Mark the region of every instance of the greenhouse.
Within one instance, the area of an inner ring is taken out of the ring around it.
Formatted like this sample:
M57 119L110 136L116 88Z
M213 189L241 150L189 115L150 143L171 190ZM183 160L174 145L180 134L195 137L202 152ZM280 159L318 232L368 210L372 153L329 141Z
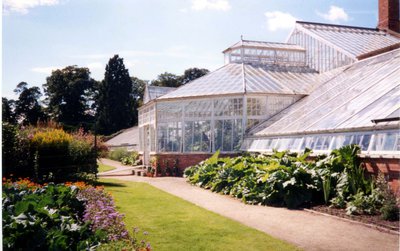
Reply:
M400 54L400 37L378 29L333 25L305 22L298 22L286 43L241 40L223 51L225 63L222 67L177 89L148 86L145 95L144 104L139 110L140 147L145 164L150 162L151 156L168 155L177 158L184 155L192 157L194 162L196 154L203 158L218 150L229 155L243 151L270 152L274 149L282 150L301 151L308 147L317 153L332 150L348 144L359 144L364 153L399 154L400 148L399 122Z

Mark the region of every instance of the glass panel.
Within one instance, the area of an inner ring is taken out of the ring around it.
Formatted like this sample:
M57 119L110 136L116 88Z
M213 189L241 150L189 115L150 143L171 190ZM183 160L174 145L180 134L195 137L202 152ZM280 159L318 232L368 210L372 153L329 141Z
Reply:
M182 136L181 122L171 122L167 123L160 123L158 126L158 151L163 152L180 152L181 148L181 134Z
M208 119L208 121L191 121L185 122L185 137L184 152L211 152L211 141L210 143L211 135L211 123Z
M235 151L239 150L241 145L242 138L243 132L242 123L242 119L235 119L237 120L233 120L233 141L232 146L233 146L232 150Z
M243 132L242 127L242 119L227 119L225 120L216 120L214 127L214 146L215 150L225 151L227 152L239 150L240 148L242 137ZM260 141L254 141L251 146L252 148L259 147L256 144Z
M396 149L397 148L396 143L397 145L397 134L395 133L387 133L385 139L385 140L382 151L392 151Z
M215 100L214 103L214 115L217 116L242 116L243 112L243 102L242 98L229 98L231 99Z
M359 144L361 148L362 151L367 151L370 143L371 136L370 134L366 134L365 136L364 134Z
M230 120L224 120L223 127L223 136L222 147L222 151L232 151L232 146L233 128L232 121Z

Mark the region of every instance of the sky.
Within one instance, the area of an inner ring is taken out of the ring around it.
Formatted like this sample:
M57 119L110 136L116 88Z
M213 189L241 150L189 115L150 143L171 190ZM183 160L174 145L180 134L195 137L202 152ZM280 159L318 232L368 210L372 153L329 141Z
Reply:
M13 91L18 83L25 81L31 86L42 86L53 70L72 65L89 68L93 79L103 80L106 65L109 59L116 54L123 58L131 76L147 80L155 79L160 73L167 72L179 75L183 74L184 70L193 67L206 68L212 71L224 65L222 51L238 41L243 34L243 39L252 40L284 42L293 28L295 20L368 27L376 27L378 16L378 0L263 0L40 0L3 0L2 23L2 97L15 98Z

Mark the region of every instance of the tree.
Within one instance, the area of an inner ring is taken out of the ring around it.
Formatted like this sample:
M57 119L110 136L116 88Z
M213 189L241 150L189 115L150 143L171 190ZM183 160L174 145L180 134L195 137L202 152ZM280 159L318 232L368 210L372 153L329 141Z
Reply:
M144 92L147 84L147 81L142 80L136 77L131 77L132 82L132 86L133 110L133 115L132 122L133 124L137 124L138 122L138 111L137 109L142 105L143 101Z
M46 119L45 114L39 100L42 94L39 88L35 86L28 88L28 84L25 82L20 82L17 86L14 92L19 95L18 99L15 103L15 116L17 120L24 125L35 124L39 121L42 121Z
M151 85L155 86L166 87L178 87L182 85L181 78L178 76L171 73L166 72L159 75L158 75L157 79L152 81L151 84Z
M51 118L65 125L74 127L89 123L94 123L94 118L91 105L93 104L95 93L95 81L90 78L90 72L88 68L82 68L75 66L69 66L63 69L54 71L52 73L46 80L46 84L43 85L45 93L47 96L48 108Z
M126 69L122 58L116 55L110 59L107 65L104 80L99 84L97 104L98 102L97 113L97 132L103 134L107 135L132 125L133 110L132 83L128 70Z
M181 77L181 81L183 85L187 83L203 76L209 73L209 71L208 69L190 68L186 70L185 70L183 75Z
M2 122L4 123L6 122L12 124L16 124L15 111L14 113L15 101L13 100L8 100L7 98L3 97L2 98Z

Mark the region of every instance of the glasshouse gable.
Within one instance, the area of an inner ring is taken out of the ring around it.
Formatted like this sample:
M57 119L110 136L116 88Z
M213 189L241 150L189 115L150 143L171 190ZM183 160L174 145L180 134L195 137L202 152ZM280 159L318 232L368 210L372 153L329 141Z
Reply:
M222 67L177 89L147 86L145 104L139 109L140 150L145 164L149 164L152 157L156 157L160 166L164 168L173 166L183 168L195 164L208 157L217 150L224 154L234 155L242 151L270 152L274 149L298 152L310 147L316 153L324 153L348 144L360 144L365 158L379 155L380 159L390 157L389 162L398 161L400 150L399 118L400 76L400 35L398 30L365 28L305 22L297 22L286 43L241 40L223 51L225 63Z

